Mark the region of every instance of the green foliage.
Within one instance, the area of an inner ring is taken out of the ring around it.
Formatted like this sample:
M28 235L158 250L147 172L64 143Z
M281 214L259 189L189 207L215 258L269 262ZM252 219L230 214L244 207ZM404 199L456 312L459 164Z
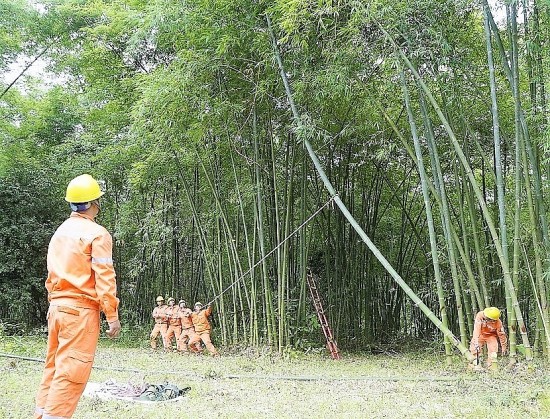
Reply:
M43 285L46 277L45 252L49 238L53 234L59 212L56 207L60 191L51 168L45 168L23 156L14 153L10 156L13 167L0 178L0 208L2 215L0 222L0 241L3 250L0 255L0 309L3 319L14 321L25 325L36 324L39 319L45 318L46 304Z
M4 69L24 48L28 51L32 49L33 41L30 36L37 13L29 4L29 2L22 0L3 0L0 4L0 69Z

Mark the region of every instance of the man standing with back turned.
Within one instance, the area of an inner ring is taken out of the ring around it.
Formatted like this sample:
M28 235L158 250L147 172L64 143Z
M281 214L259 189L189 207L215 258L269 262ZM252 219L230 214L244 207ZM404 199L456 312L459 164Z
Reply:
M121 327L118 317L119 300L116 296L116 283L112 257L112 238L106 229L94 221L100 210L99 198L103 195L98 183L92 176L85 174L73 179L68 185L65 200L69 202L72 212L69 218L58 227L49 244L47 260L48 276L45 284L50 305L47 317L48 323L48 335L47 352L44 371L36 399L35 419L63 419L72 417L90 375L100 332L100 310L104 312L109 325L108 336L112 338L119 336Z

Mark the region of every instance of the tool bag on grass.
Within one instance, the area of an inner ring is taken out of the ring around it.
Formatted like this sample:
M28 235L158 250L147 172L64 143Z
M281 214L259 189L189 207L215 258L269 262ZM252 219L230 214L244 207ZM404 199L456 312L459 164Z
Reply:
M167 383L159 385L153 384L149 385L137 399L141 401L164 401L174 399L184 395L190 390L190 387L186 387L181 389L175 385Z

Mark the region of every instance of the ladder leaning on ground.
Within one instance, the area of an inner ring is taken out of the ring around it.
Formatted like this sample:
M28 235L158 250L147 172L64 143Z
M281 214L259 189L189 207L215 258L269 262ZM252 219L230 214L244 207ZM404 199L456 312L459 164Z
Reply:
M338 360L341 359L336 342L334 339L332 332L327 320L322 304L321 300L316 283L313 273L312 274L310 270L307 275L307 282L310 292L311 297L321 326L326 340L326 345L331 355L332 359Z

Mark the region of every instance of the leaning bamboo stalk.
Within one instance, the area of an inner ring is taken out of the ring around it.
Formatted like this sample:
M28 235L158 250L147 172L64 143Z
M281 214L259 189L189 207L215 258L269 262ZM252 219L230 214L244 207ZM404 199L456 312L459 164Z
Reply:
M465 266L470 288L471 300L471 305L469 302L466 313L469 314L477 313L484 306L482 301L480 292L472 272L471 259L470 255L471 253L469 239L469 231L467 227L464 207L465 193L465 185L459 178L456 164L454 164L455 184L457 190L460 190L460 201L457 206L458 208L460 225L460 229L462 233L462 244L464 248L464 255L461 255L461 259L466 260Z
M477 272L478 272L484 304L481 306L490 307L490 296L488 291L487 282L485 271L483 255L481 251L480 236L477 224L478 218L475 209L474 198L472 190L470 186L466 183L466 199L474 243L474 250L476 257Z
M429 319L459 350L468 360L473 361L474 357L469 351L437 317L420 299L395 270L370 239L351 214L334 189L330 181L327 177L309 141L305 127L295 105L289 82L281 58L269 16L266 15L268 27L272 41L274 53L280 72L290 106L297 128L299 137L303 142L314 165L325 187L342 213L381 264L397 283L411 299Z

